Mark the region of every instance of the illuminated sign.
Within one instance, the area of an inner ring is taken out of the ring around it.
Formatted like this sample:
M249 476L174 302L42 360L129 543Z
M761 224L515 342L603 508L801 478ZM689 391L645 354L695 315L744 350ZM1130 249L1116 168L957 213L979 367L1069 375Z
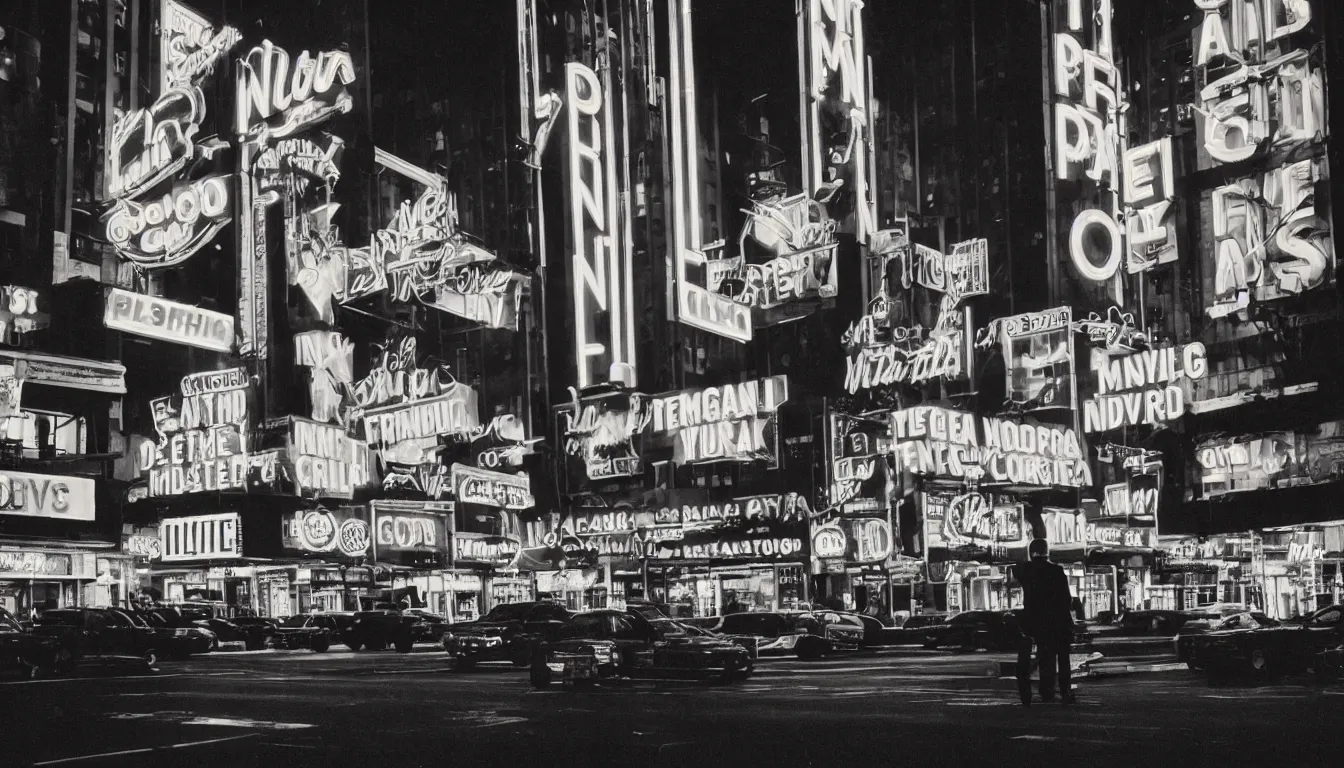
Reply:
M64 476L33 474L4 470L0 470L0 515L84 521L93 521L95 516L95 483L93 479Z
M163 519L160 524L161 562L216 559L233 559L242 557L241 519L237 513L222 513L192 517Z
M212 240L231 220L232 213L231 176L209 176L196 181L179 183L161 197L144 203L121 199L101 217L106 239L115 247L120 255L141 267L171 267L183 262Z
M222 352L230 352L234 342L234 318L229 315L152 296L134 293L117 288L111 288L105 305L104 322L107 327L161 340Z
M932 491L920 494L924 517L925 548L931 560L945 560L951 553L969 560L987 556L1006 556L1009 548L1018 549L1027 547L1030 532L1022 505L1001 498L973 492L965 493Z
M815 557L825 559L837 559L842 558L846 555L848 548L848 540L844 531L836 523L815 528L812 535L812 552Z
M565 416L565 453L582 460L587 479L596 480L637 475L643 471L643 465L634 445L635 436L641 433L652 419L648 397L643 394L621 391L581 397L577 389L571 388L572 408Z
M339 507L333 510L318 506L316 509L296 511L282 521L282 545L285 549L312 554L339 555L354 559L366 558L369 554L372 541L370 527L363 507Z
M1156 425L1180 418L1186 411L1187 394L1183 381L1203 379L1208 369L1205 348L1202 343L1197 342L1183 346L1149 350L1116 357L1098 356L1094 359L1094 371L1097 376L1098 393L1083 404L1084 432L1101 432L1139 424Z
M440 568L447 564L449 541L447 522L444 515L429 511L413 511L400 505L390 508L387 502L373 502L373 529L375 560L380 563L417 567Z
M1084 179L1112 202L1103 208L1085 208L1074 218L1069 235L1069 252L1078 275L1091 282L1104 283L1117 275L1123 259L1123 234L1117 221L1120 208L1118 169L1119 133L1122 129L1120 113L1123 86L1115 63L1112 39L1112 0L1096 0L1095 5L1079 0L1064 0L1056 3L1056 11L1064 16L1063 30L1054 33L1051 80L1054 88L1053 122L1054 168L1059 180Z
M641 527L639 523L641 517L652 520L652 513L641 513L629 508L604 508L590 509L578 508L571 511L561 524L561 531L567 535L582 536L606 535L624 533L633 533Z
M568 161L565 167L569 216L567 232L571 251L571 274L576 361L580 389L604 381L612 363L635 363L631 261L621 233L622 227L618 215L619 188L616 181L616 136L605 84L593 70L578 61L565 63L568 140Z
M355 490L370 483L370 457L367 445L348 436L344 427L291 416L291 427L287 449L294 468L294 478L299 494L320 497L351 498Z
M932 406L920 406L893 412L891 418L898 462L903 469L921 475L999 485L1078 488L1092 485L1092 473L1074 430L1063 427L1021 423L993 417L982 417L979 426L984 435L977 432L977 422L973 414Z
M301 198L305 195L311 182L316 181L329 188L335 185L340 177L340 163L344 148L343 139L322 132L317 138L302 137L282 140L264 149L253 162L252 169L257 178L260 194L268 197L277 196L283 191L284 176L292 171L296 195Z
M807 122L804 131L804 167L809 191L827 200L830 208L839 209L837 196L849 198L852 191L856 237L862 242L877 229L875 197L869 193L871 166L869 134L871 130L869 69L871 64L864 54L863 0L809 0L805 36L799 47L805 51L807 76L806 95L802 107Z
M788 398L787 376L780 376L660 396L653 398L651 428L654 435L670 435L673 441L674 460L678 465L727 461L746 462L760 460L777 461L776 411Z
M275 453L248 455L250 425L248 399L250 379L245 368L234 369L189 375L182 379L180 397L163 397L150 401L151 412L159 438L157 443L146 441L139 446L139 468L148 474L148 492L151 498L189 493L245 490L259 476L262 483L273 482Z
M322 422L342 421L342 408L346 389L353 384L353 344L337 331L309 331L295 334L295 365L309 369L309 388L312 419Z
M818 203L801 194L784 200L755 200L739 240L739 257L734 259L715 259L706 263L709 291L724 295L753 310L754 326L759 327L797 319L817 307L832 303L838 291L836 254L835 223ZM765 253L765 263L748 263L749 245Z
M529 509L536 504L531 492L529 478L526 474L509 474L474 468L460 464L453 464L451 468L452 480L458 502L478 504L515 510Z
M109 149L105 154L105 170L108 198L127 198L139 196L181 172L196 155L194 140L206 111L205 97L201 89L192 85L166 90L151 106L126 113L113 124Z
M830 416L829 459L831 463L831 484L828 501L834 509L859 501L876 501L880 498L884 500L887 481L885 446L889 425L885 420L862 419L834 412Z
M1172 139L1168 137L1151 143L1127 149L1123 157L1124 200L1129 211L1126 217L1128 246L1127 271L1132 274L1144 271L1158 265L1176 261L1178 257L1176 228L1174 220L1175 176Z
M15 285L0 286L0 344L20 345L22 335L37 330L48 327L50 323L50 314L40 310L40 304L46 304L38 290Z
M1122 517L1155 520L1160 502L1162 477L1160 462L1145 468L1143 473L1133 475L1124 482L1108 485L1104 489L1101 513L1103 517Z
M1008 400L1028 410L1073 407L1074 358L1072 340L1072 308L1062 307L1057 309L1008 317L998 321L1006 372Z
M217 31L205 18L176 0L161 0L159 24L161 74L159 88L164 90L191 85L212 74L216 65L235 46L241 41L241 33L236 29L227 26Z
M651 541L645 543L645 556L651 559L668 560L772 560L784 558L798 559L806 555L804 540L797 537L768 537L746 536L739 538L735 537L700 543L688 543L673 541Z
M751 341L753 333L751 310L728 297L711 292L696 275L705 270L709 261L703 251L723 246L721 242L705 245L701 225L701 206L699 198L700 140L694 84L695 79L690 0L669 0L669 42L671 57L670 70L672 197L671 208L673 217L672 244L675 290L675 320L692 327L741 342Z
M125 553L135 558L156 559L161 558L161 541L156 530L153 535L139 534L132 535L125 538L123 548Z
M1086 319L1072 323L1072 331L1086 335L1090 346L1110 353L1135 351L1147 346L1148 340L1147 335L1136 331L1133 313L1123 312L1119 307L1111 306L1105 319L1095 312L1091 312Z
M352 111L353 101L346 87L356 80L352 56L346 51L325 51L314 56L305 50L291 62L289 53L266 40L237 62L235 132L240 137L263 143L292 136L337 114Z
M1046 510L1041 513L1046 533L1046 539L1052 548L1057 547L1061 549L1083 548L1154 549L1157 543L1155 529L1112 525L1088 521L1083 514L1067 510Z
M502 567L511 563L520 550L520 543L513 538L460 532L454 532L453 537L453 559L455 563L469 562L476 563L486 563Z
M797 493L773 494L738 498L720 501L711 500L692 492L683 492L686 496L699 495L700 499L655 509L653 515L653 526L660 528L676 528L682 531L713 530L735 521L753 522L772 521L783 523L804 523L812 515L806 498Z
M1253 436L1217 438L1203 441L1196 446L1195 455L1198 476L1205 499L1231 493L1327 483L1344 478L1344 422L1332 421L1319 424L1313 432L1282 432Z
M38 576L67 576L74 575L74 564L71 555L41 552L10 550L0 550L0 576L13 578L28 579Z

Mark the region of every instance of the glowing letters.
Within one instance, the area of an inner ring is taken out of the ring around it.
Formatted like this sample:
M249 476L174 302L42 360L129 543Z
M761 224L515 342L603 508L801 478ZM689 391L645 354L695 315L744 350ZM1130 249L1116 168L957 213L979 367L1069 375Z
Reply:
M775 460L774 414L788 398L787 378L783 375L764 379L682 392L655 398L652 403L652 432L674 435L674 461L679 464L705 463L719 461Z
M1101 432L1142 423L1156 425L1180 418L1186 411L1187 394L1181 383L1184 379L1195 380L1203 378L1208 370L1205 348L1202 343L1196 342L1185 346L1141 351L1126 356L1101 358L1096 364L1098 394L1084 404L1084 432Z
M292 73L289 53L267 40L250 51L246 59L238 61L235 98L236 117L234 128L238 136L260 141L287 138L336 114L349 112L353 107L353 100L345 87L355 81L355 70L350 53L342 51L321 52L315 57L305 50L293 62Z

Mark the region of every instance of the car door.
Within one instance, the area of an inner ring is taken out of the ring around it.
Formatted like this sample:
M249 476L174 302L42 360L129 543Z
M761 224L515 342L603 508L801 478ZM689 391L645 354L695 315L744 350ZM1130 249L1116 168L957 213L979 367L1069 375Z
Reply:
M136 655L134 651L135 640L134 635L134 626L128 618L118 611L96 611L102 622L99 645L104 658L111 658Z
M1309 634L1309 645L1308 652L1314 654L1334 647L1339 644L1344 633L1344 610L1339 606L1332 606L1317 613L1306 622L1306 630Z
M647 626L640 626L630 616L617 613L605 614L604 621L606 637L616 645L617 653L628 674L652 669L655 665L654 645Z

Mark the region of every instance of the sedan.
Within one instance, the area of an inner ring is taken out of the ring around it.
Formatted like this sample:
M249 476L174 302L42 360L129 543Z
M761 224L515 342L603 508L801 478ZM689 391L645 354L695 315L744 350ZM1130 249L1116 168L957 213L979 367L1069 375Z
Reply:
M1308 671L1318 660L1319 654L1339 646L1344 640L1344 605L1333 605L1318 610L1302 618L1276 626L1260 627L1211 635L1197 650L1197 659L1211 679L1229 675L1245 675L1257 679L1268 679Z
M1222 619L1213 624L1207 621L1191 621L1182 626L1174 641L1175 648L1178 662L1187 664L1190 669L1201 669L1202 665L1199 658L1203 647L1214 641L1224 638L1231 634L1257 629L1279 626L1280 622L1269 617L1261 612L1243 612Z

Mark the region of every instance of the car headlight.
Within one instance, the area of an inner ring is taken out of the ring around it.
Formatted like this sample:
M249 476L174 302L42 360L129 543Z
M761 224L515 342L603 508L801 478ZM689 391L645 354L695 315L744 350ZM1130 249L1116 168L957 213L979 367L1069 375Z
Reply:
M594 646L594 659L600 664L608 664L613 662L613 649L609 646Z
M502 638L498 637L485 638L484 643L486 647L492 647L497 646L502 644L503 642Z
M191 630L186 628L175 628L173 631L173 635L176 637L185 637L190 635Z

